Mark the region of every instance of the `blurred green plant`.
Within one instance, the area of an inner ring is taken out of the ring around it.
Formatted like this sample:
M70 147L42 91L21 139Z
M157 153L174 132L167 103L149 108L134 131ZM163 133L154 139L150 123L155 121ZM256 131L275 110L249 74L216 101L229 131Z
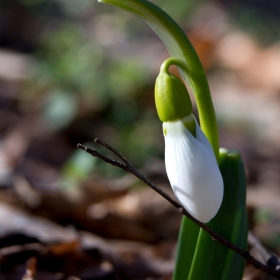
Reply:
M147 69L141 61L123 56L119 56L107 46L103 45L93 38L89 40L90 28L85 30L85 25L79 21L70 20L66 17L59 20L54 20L41 36L39 40L39 47L35 56L36 61L33 66L30 80L26 85L25 91L22 97L26 104L33 104L28 110L37 109L48 129L55 133L62 131L70 127L72 123L85 119L92 122L92 130L83 131L85 139L93 141L94 137L104 133L113 140L114 145L119 148L125 143L126 152L130 153L138 166L143 164L151 155L158 156L162 153L157 142L157 134L151 132L155 129L160 133L160 129L156 125L156 113L150 109L153 99L147 97L153 86L152 82L147 84L151 77L152 70ZM102 164L94 167L97 172L110 177L107 166ZM127 26L126 22L131 19L125 19L117 21L120 27ZM97 24L94 19L87 24L91 26ZM120 176L121 172L113 172L112 176ZM150 136L144 139L140 137L143 133ZM110 58L103 54L111 50ZM147 108L144 117L142 113L143 106ZM72 6L64 1L63 5ZM101 120L97 126L96 119Z

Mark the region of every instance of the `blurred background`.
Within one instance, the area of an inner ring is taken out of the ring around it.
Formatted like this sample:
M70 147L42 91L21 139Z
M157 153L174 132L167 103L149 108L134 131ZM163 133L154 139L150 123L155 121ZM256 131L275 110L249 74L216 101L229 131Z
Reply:
M123 154L150 179L171 194L164 167L164 144L161 125L156 113L153 93L155 80L162 62L169 56L163 44L148 26L138 18L113 7L100 4L94 0L10 0L0 2L0 235L1 271L3 279L111 279L169 279L173 269L174 253L181 217L167 202L134 177L77 149L77 142L97 149L108 156L113 155L93 142L96 137L107 142ZM208 77L218 120L221 146L240 151L246 167L248 183L248 207L251 230L267 248L280 255L280 23L280 5L279 1L237 0L218 1L192 0L184 1L152 0L175 19L187 34L198 53ZM272 279L248 266L243 279Z

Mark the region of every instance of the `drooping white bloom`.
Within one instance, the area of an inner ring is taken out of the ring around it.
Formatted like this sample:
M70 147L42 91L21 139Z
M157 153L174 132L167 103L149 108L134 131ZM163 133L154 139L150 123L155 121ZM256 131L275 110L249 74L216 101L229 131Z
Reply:
M182 120L163 122L163 128L165 140L165 161L167 174L173 190L177 198L185 209L193 216L201 222L206 223L212 219L217 213L221 205L223 197L223 180L212 148L209 142L196 121L196 137L193 136L184 125Z

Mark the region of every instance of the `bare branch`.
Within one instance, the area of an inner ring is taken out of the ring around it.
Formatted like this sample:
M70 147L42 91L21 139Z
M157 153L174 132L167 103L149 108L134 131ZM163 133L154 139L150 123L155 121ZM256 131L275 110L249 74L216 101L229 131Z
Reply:
M104 142L97 138L93 141L96 143L101 145L105 147L109 150L111 151L118 157L126 164L129 166L130 165L131 165L127 159L119 152L117 151L112 147L108 144Z
M97 151L93 149L84 146L80 144L77 145L77 147L84 150L93 156L97 157L101 159L106 162L118 167L134 175L154 190L163 197L177 209L177 211L181 213L185 216L191 220L208 233L212 238L225 246L229 248L244 258L249 262L256 268L261 270L279 279L280 279L280 272L275 269L271 266L266 265L262 263L256 259L246 251L240 248L228 240L224 238L214 231L209 227L205 224L199 221L192 216L183 208L181 204L174 200L165 192L148 179L140 172L132 166L130 162L120 153L113 148L108 144L96 138L94 142L103 146L114 153L118 157L124 162L117 161L109 158L103 155Z

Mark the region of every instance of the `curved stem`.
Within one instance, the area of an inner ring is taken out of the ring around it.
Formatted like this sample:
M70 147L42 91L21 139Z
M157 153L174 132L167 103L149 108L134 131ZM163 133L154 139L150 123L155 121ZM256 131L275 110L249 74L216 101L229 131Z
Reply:
M178 67L181 76L188 84L192 90L196 101L199 114L200 124L202 129L212 146L218 162L219 162L219 144L216 118L208 84L204 70L198 57L191 43L183 31L173 19L163 11L151 2L144 0L99 0L99 2L115 5L127 11L139 16L155 31L165 44L171 56L176 57L182 60L187 67Z
M176 57L172 57L168 59L167 59L162 63L160 71L162 71L162 70L166 72L169 72L169 70L168 70L170 66L174 65L181 68L182 70L183 68L186 73L188 72L185 62L180 59Z

